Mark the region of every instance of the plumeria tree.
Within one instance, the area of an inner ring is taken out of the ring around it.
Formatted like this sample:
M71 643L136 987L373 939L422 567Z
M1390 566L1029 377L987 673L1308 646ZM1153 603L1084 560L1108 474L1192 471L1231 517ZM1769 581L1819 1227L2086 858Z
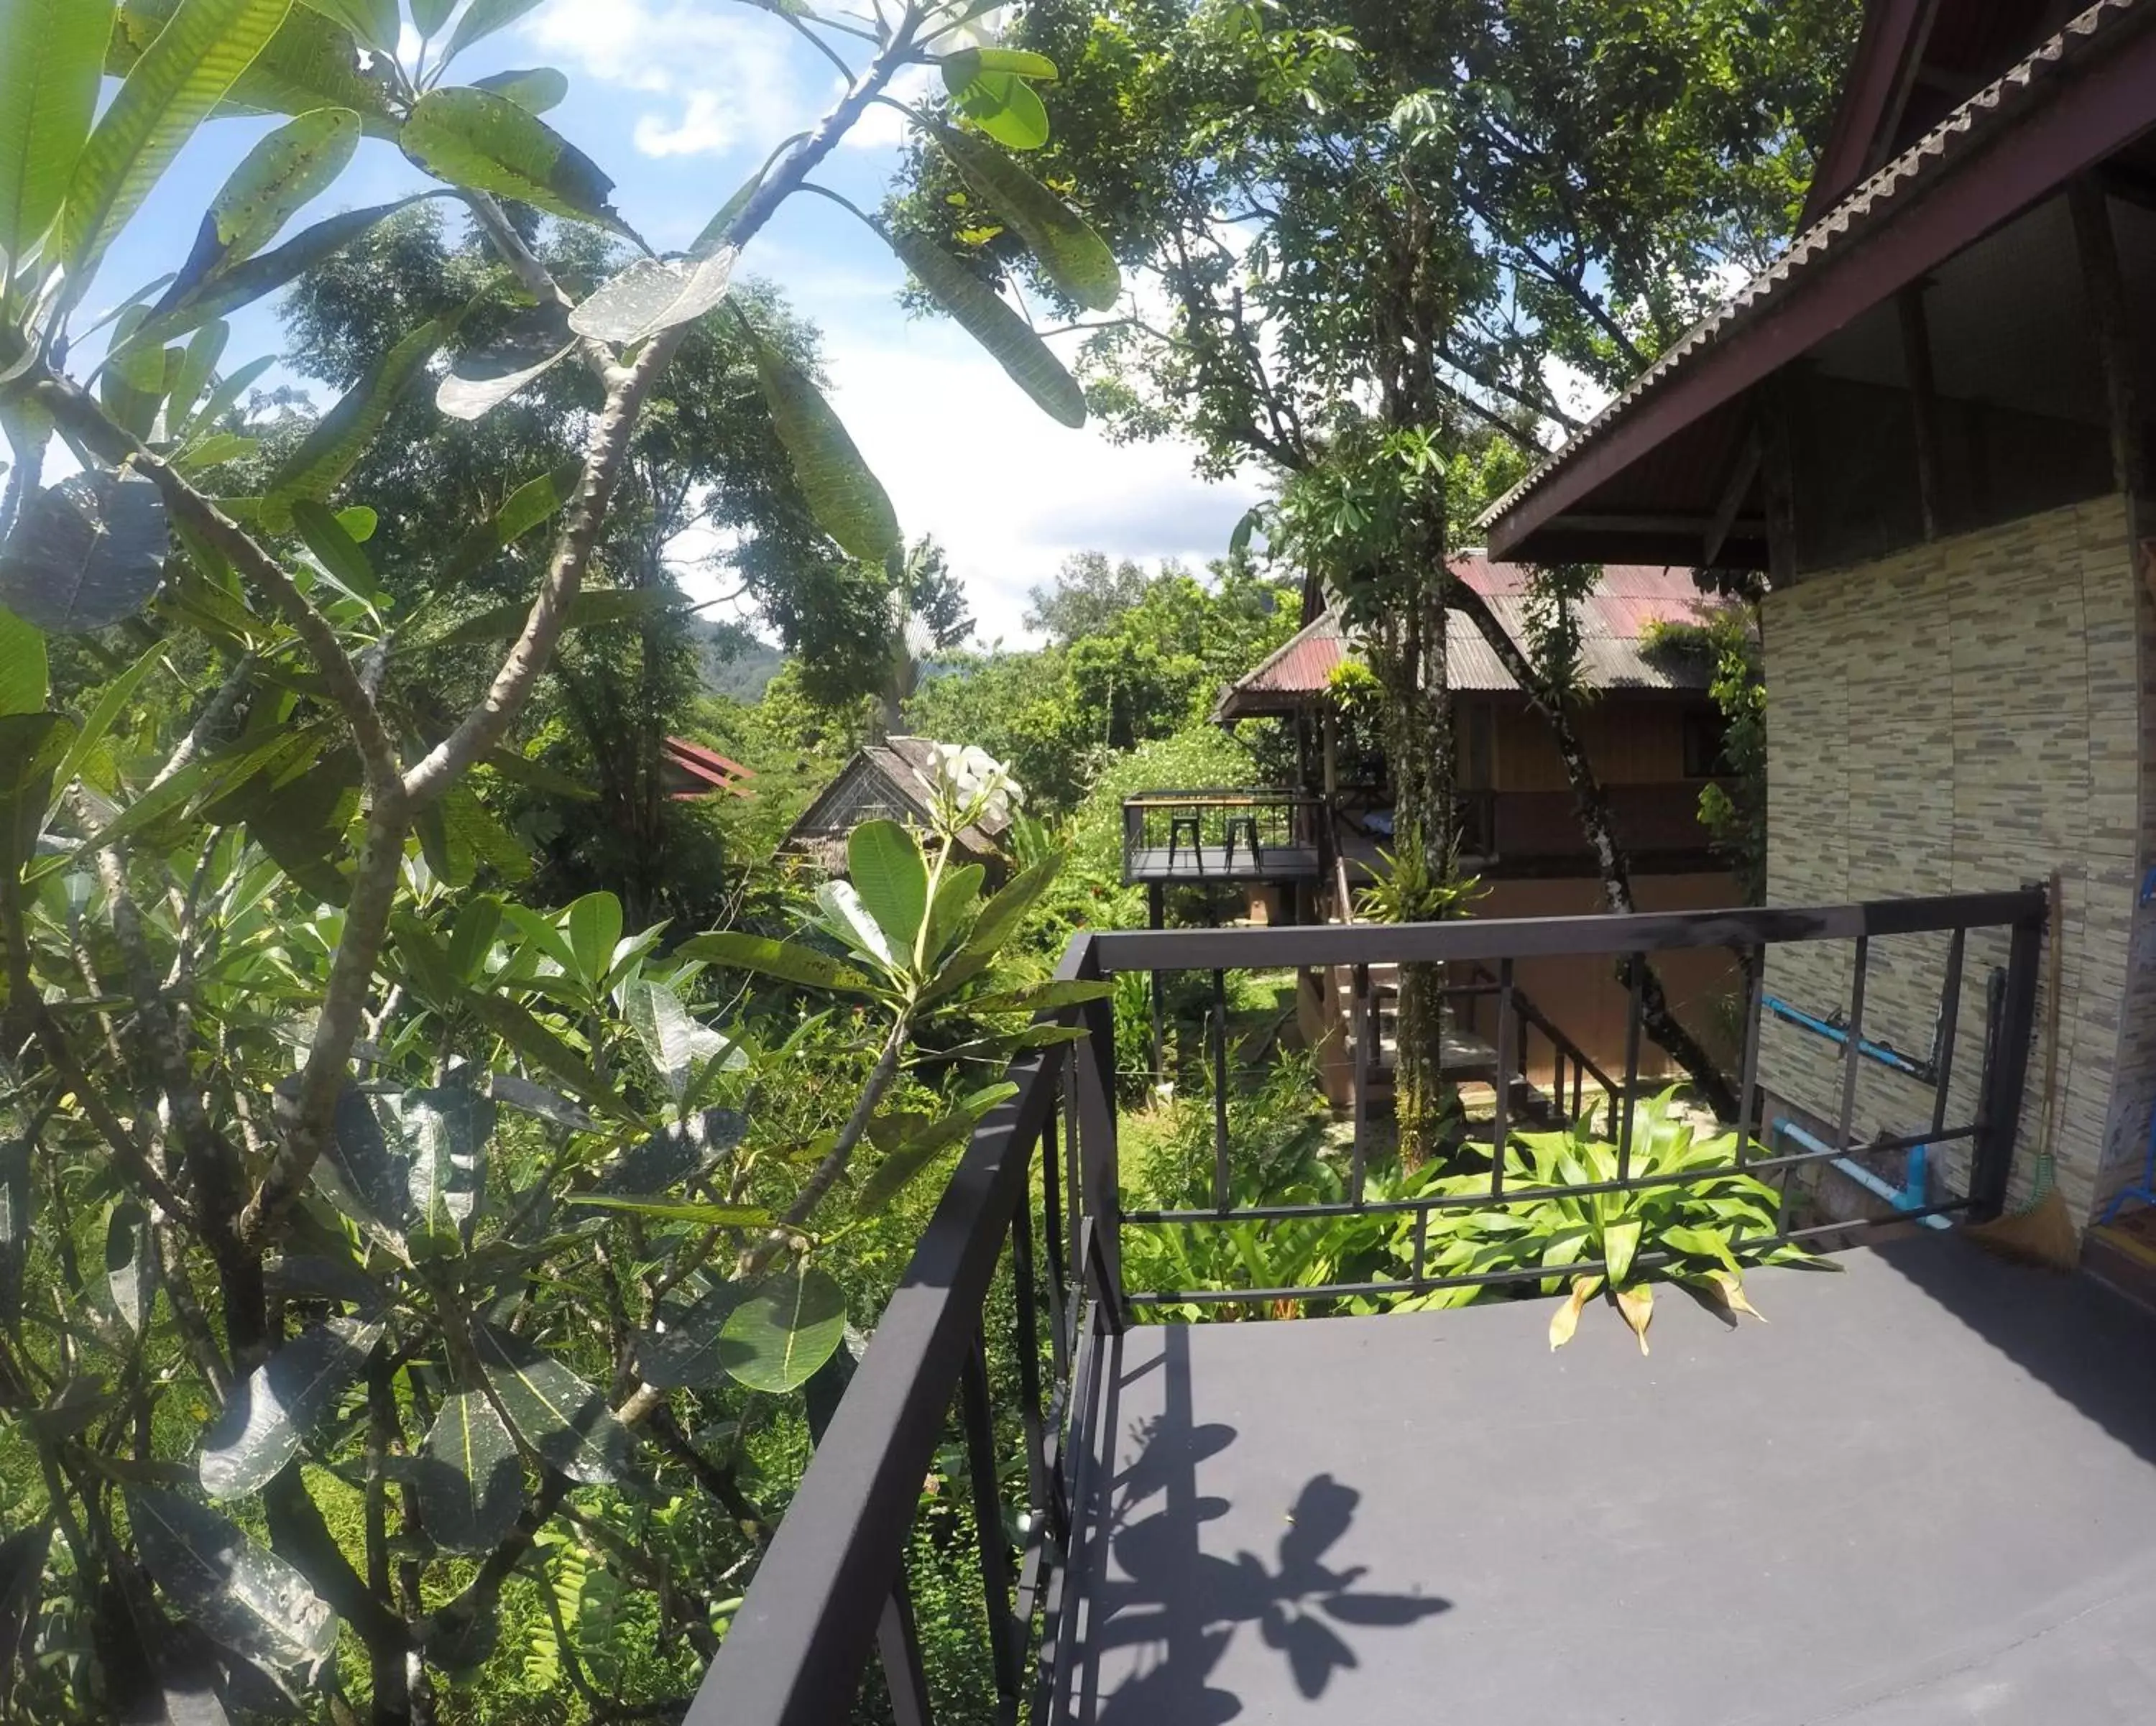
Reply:
M1058 1033L1025 1022L1062 996L1005 988L995 961L1054 863L1027 869L991 899L952 836L1013 788L983 763L954 761L929 835L872 822L800 938L628 929L608 893L550 913L514 897L526 862L481 791L533 776L523 727L564 633L624 613L603 532L647 403L692 329L713 318L740 329L807 508L844 555L875 563L903 555L896 513L817 387L728 290L738 259L873 104L896 105L1075 296L1105 308L1122 290L1106 248L1012 156L1045 141L1050 61L997 46L974 0L886 0L860 15L767 6L845 74L842 95L811 130L784 141L680 255L654 254L617 207L608 175L545 120L565 80L543 68L459 82L460 57L537 3L532 0L0 0L0 417L9 445L0 546L0 1413L36 1481L0 1544L0 1644L14 1702L37 1719L208 1721L255 1709L341 1721L431 1718L442 1683L486 1666L507 1581L561 1549L565 1524L639 1565L663 1645L690 1657L714 1646L734 1575L674 1524L757 1515L693 1419L702 1394L789 1391L835 1347L845 1318L820 1257L830 1237L954 1147L998 1093L937 1091L911 1053L918 1027L961 1016L982 1059ZM238 362L228 320L420 198L459 205L494 248L493 273L389 343L300 442L261 473L245 399L270 356ZM581 452L557 470L498 476L498 507L428 569L374 567L375 510L347 481L394 405L422 391L449 421L475 422L557 366L583 376ZM234 115L271 118L163 279L95 316L100 264L196 130ZM1085 416L1080 390L1019 312L942 252L865 220L1031 397L1068 424ZM419 179L408 196L284 232L372 139L393 145ZM814 1026L873 1039L866 1087L824 1128L797 1079ZM528 238L543 218L605 236L591 280L556 275ZM444 712L431 664L487 643L496 657L476 700ZM532 571L520 602L474 613L459 583L511 557ZM896 103L893 81L918 65L939 67L951 100L937 115Z

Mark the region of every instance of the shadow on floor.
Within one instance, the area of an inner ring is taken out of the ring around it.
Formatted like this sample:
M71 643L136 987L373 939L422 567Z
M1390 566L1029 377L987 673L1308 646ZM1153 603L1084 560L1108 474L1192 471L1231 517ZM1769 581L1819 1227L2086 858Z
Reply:
M2156 1462L2156 1319L2089 1277L2005 1263L1965 1238L1893 1241L1875 1247L1876 1256L2025 1372L2147 1462Z
M1209 1682L1237 1638L1255 1636L1278 1654L1296 1692L1307 1701L1321 1698L1337 1673L1361 1665L1354 1643L1369 1631L1404 1628L1449 1610L1451 1602L1430 1595L1387 1593L1363 1587L1367 1566L1338 1567L1328 1560L1353 1524L1363 1493L1326 1472L1309 1476L1297 1492L1270 1556L1239 1549L1231 1560L1203 1550L1200 1529L1229 1514L1229 1501L1200 1494L1199 1467L1236 1442L1236 1429L1221 1423L1195 1424L1191 1407L1186 1330L1170 1329L1162 1356L1138 1371L1163 1371L1163 1413L1133 1426L1136 1455L1111 1483L1097 1538L1106 1539L1113 1560L1096 1587L1082 1691L1070 1718L1082 1726L1218 1726L1243 1713L1244 1698ZM1115 1675L1106 1695L1097 1694L1104 1665ZM1111 1389L1108 1418L1114 1431L1116 1393Z

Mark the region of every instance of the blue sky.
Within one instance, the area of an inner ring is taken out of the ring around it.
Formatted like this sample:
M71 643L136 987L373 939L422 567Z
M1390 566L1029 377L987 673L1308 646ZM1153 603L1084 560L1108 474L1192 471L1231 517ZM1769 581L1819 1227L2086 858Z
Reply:
M834 204L808 197L793 199L747 251L743 269L775 281L823 330L835 405L891 494L907 535L932 534L945 545L968 591L983 639L1019 638L1024 594L1075 550L1195 561L1221 552L1234 523L1258 494L1253 483L1205 484L1194 477L1188 450L1170 443L1116 448L1091 428L1073 433L1045 418L954 325L910 317L895 303L903 272L873 235ZM629 220L660 248L683 247L781 138L812 123L837 90L836 72L775 18L731 0L550 0L518 24L459 59L460 79L517 66L555 65L570 76L571 95L547 117L618 181L617 203ZM182 260L208 198L267 125L226 120L198 132L109 257L90 302L104 305ZM818 177L867 207L875 201L897 164L897 115L877 110ZM377 202L422 182L391 144L367 139L343 177L295 227L341 208ZM236 321L228 361L275 350L279 336L273 310L258 307Z

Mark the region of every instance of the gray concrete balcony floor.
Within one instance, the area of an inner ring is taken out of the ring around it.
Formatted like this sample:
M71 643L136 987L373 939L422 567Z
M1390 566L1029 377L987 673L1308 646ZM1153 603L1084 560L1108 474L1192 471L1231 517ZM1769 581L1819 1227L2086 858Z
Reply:
M1840 1254L1844 1273L1762 1271L1747 1283L1771 1323L1732 1333L1676 1290L1661 1288L1646 1359L1610 1310L1591 1308L1569 1348L1547 1352L1545 1301L1378 1318L1138 1326L1112 1346L1092 1427L1096 1458L1072 1565L1075 1601L1056 1653L1056 1722L1082 1726L1884 1726L1964 1722L2097 1726L2156 1721L2156 1319L2088 1280L2004 1265L1958 1237L1932 1237Z

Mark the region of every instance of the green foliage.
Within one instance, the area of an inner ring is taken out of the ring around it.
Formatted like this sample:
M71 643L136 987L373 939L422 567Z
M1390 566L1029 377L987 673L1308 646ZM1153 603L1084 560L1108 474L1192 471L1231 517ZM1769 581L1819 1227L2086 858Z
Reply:
M1712 668L1710 691L1722 724L1718 773L1727 777L1702 786L1698 814L1717 850L1727 860L1748 904L1764 903L1767 882L1767 701L1763 657L1756 612L1750 605L1730 603L1707 611L1698 623L1657 625L1642 641L1646 651L1706 660Z
M1225 565L1217 566L1209 583L1171 564L1148 579L1131 565L1114 568L1096 553L1070 559L1051 594L1036 591L1030 617L1059 638L1038 653L995 653L958 662L923 684L907 709L907 725L918 734L975 741L1009 762L1040 808L1056 814L1072 811L1093 782L1133 749L1204 724L1224 685L1249 670L1294 633L1296 608L1282 588Z
M1389 1225L1381 1215L1359 1216L1129 1227L1122 1235L1127 1285L1135 1292L1311 1287L1348 1278L1374 1257L1388 1238ZM1269 1068L1255 1088L1231 1092L1228 1109L1232 1205L1341 1203L1348 1197L1343 1175L1333 1160L1322 1155L1327 1123L1311 1064L1305 1059L1282 1061ZM1214 1204L1214 1112L1211 1097L1203 1093L1168 1104L1163 1131L1132 1161L1130 1205L1139 1208L1205 1209ZM1163 1309L1166 1319L1301 1317L1306 1303L1290 1298L1259 1309L1240 1303L1194 1303Z
M801 1463L800 1386L889 1293L944 1162L1009 1093L986 1068L1061 1038L1087 991L1042 993L1009 954L1058 869L1047 848L998 892L952 855L953 832L1015 797L990 763L952 760L929 839L885 825L861 836L860 876L806 904L786 881L726 867L724 820L672 798L661 744L697 716L699 630L678 602L669 548L697 530L784 629L865 551L877 616L844 617L890 707L965 625L963 597L930 545L901 561L895 518L859 531L880 492L821 402L814 335L734 260L892 79L942 59L986 134L1044 142L1043 64L976 42L956 0L916 0L870 50L803 13L801 28L864 59L855 96L717 213L689 259L635 256L606 173L545 120L567 82L545 67L454 84L455 57L532 10L531 0L0 0L0 946L9 1055L0 1095L0 1595L30 1606L0 1668L0 1713L44 1721L238 1717L517 1721L675 1711L739 1601L739 1585ZM172 274L86 320L101 261L199 130L230 115L274 116L206 209L186 214ZM1100 302L1118 291L1114 263L1055 197L972 133L945 141L1058 270ZM1018 312L973 279L942 286L957 315L1061 418L1083 415L1075 386ZM408 196L283 232L338 185L362 134L398 144ZM228 356L244 312L284 289L287 355ZM331 398L255 388L279 358ZM55 438L83 471L47 482Z

